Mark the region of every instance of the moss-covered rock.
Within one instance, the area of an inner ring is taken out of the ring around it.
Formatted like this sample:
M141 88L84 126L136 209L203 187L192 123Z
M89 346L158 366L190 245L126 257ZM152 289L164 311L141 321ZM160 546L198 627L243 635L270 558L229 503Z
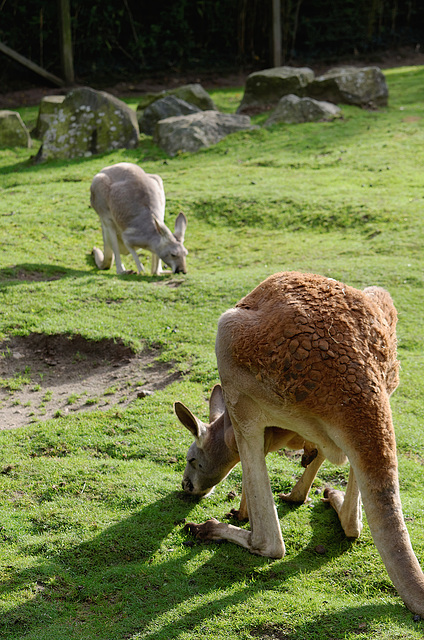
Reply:
M307 86L307 95L315 98L319 100L324 100L335 103L340 103L351 104L363 107L377 107L386 106L388 102L388 89L384 75L378 67L364 67L360 68L348 66L335 68L316 78Z
M194 152L217 143L229 134L238 131L256 129L257 127L251 124L250 116L231 114L225 114L214 111L203 111L191 115L172 117L159 121L155 127L154 141L172 157L181 151Z
M192 113L201 112L200 108L181 99L173 95L169 95L155 101L146 108L138 120L140 131L148 135L153 135L156 124L159 121L171 117L183 115L188 115Z
M30 148L32 145L31 137L26 127L21 118L20 114L16 112L8 110L0 110L0 147L14 147L16 146Z
M202 110L217 110L217 109L212 99L206 90L199 83L193 83L191 84L183 85L174 89L166 90L156 93L147 93L139 99L140 101L137 107L138 116L139 120L144 110L150 105L156 101L164 98L167 96L174 96L188 103L197 107Z
M286 123L298 123L324 121L332 120L337 117L341 117L341 109L336 105L326 101L318 101L312 98L300 98L292 94L290 94L281 98L276 108L264 124L267 126L281 122Z
M30 134L35 138L42 139L45 133L49 128L50 124L54 117L57 111L60 107L65 99L65 95L52 95L43 97L40 103L36 126L34 130Z
M94 90L90 88L78 88L68 93L60 106L56 111L43 138L43 143L38 154L38 159L42 161L53 158L68 158L87 157L120 148L136 148L139 138L139 130L136 112L120 100L105 92Z
M298 68L283 66L263 70L258 72L254 72L247 77L245 88L244 95L237 112L252 114L263 112L275 107L279 100L284 96L290 94L300 95L303 90L314 78L314 72L308 67Z

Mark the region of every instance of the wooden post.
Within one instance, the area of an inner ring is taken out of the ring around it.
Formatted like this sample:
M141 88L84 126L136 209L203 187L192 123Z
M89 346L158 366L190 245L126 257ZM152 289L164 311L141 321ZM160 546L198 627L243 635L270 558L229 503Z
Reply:
M281 0L272 0L272 48L273 66L276 67L281 66L281 53L282 49L281 28Z
M61 87L65 84L64 80L47 71L43 68L18 53L1 42L0 43L0 52L4 53L19 63L56 85Z
M62 74L67 84L73 84L75 79L74 74L73 58L72 39L71 25L70 0L58 0L58 6L60 30L60 46L61 56Z

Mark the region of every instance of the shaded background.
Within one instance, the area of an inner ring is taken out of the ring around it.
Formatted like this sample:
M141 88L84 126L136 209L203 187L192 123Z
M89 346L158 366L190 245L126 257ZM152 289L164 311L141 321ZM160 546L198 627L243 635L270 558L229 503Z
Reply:
M75 74L79 81L96 82L146 77L159 72L182 73L189 71L216 71L221 73L264 68L272 65L271 37L272 21L271 0L129 0L70 0ZM359 63L371 54L375 57L380 52L407 47L418 53L424 40L424 2L419 0L286 0L281 0L282 63L296 65L320 62L328 64L345 59L357 59ZM51 72L60 75L60 60L58 18L58 4L49 0L0 0L0 41ZM35 75L1 53L0 91L21 87L26 82L38 82Z

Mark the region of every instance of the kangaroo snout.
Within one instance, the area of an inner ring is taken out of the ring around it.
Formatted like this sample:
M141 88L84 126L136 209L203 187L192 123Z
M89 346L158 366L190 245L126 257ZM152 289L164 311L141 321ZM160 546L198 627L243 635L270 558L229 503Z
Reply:
M186 274L187 273L187 269L186 269L185 265L183 266L177 266L175 267L173 272L177 274L180 273Z
M184 478L182 482L182 486L183 490L187 493L193 493L194 489L193 483L192 483L190 479L186 478Z

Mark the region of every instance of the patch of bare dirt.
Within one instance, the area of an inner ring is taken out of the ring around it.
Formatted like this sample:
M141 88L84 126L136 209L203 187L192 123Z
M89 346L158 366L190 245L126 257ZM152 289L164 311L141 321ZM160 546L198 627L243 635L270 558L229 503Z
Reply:
M79 336L32 334L26 337L11 337L0 344L0 430L18 427L45 420L53 417L97 409L104 410L114 406L125 407L136 399L145 397L177 380L181 374L172 370L173 364L158 362L159 350L153 349L136 353L122 343L111 340L91 341Z

